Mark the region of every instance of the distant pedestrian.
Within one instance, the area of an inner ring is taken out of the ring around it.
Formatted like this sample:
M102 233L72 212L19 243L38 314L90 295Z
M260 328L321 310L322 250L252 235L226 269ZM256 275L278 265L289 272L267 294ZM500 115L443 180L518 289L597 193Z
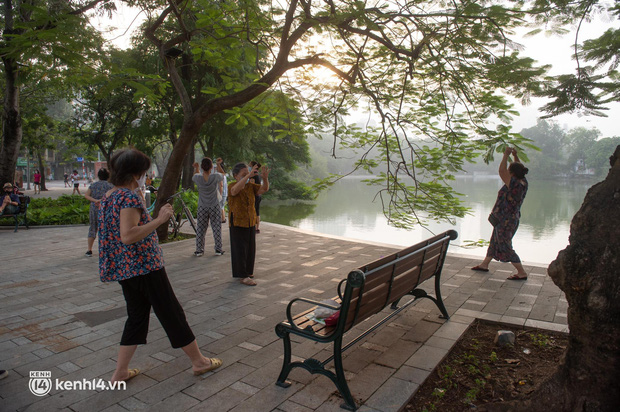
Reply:
M269 190L269 168L263 166L261 170L262 180L261 185L251 182L251 178L259 172L256 164L250 171L245 163L238 163L234 167L232 172L236 182L230 183L228 188L230 241L231 245L232 272L234 278L239 278L241 283L248 286L255 286L254 275L254 268L256 248L256 226L255 195L261 195Z
M258 194L255 198L256 223L256 233L259 234L260 232L260 205L262 201L262 196ZM261 178L258 174L252 177L253 182L259 185L263 184L262 183ZM255 161L251 161L249 165L250 168L256 166L259 171L261 167L261 164Z
M64 176L64 184L65 186L63 187L70 187L69 183L68 179L69 181L69 174L65 172L63 178Z
M41 188L41 174L38 169L36 169L34 175L34 194L40 194Z
M516 150L512 148L506 148L499 169L499 175L504 184L498 193L497 199L489 219L494 227L486 257L481 264L470 269L477 271L488 272L488 266L492 259L504 262L509 262L517 269L517 273L507 278L510 280L527 280L527 274L522 266L520 258L514 250L512 244L512 239L516 232L519 225L520 215L520 209L528 189L528 183L525 176L529 171L519 160ZM508 160L512 153L514 161L507 167Z
M199 196L197 214L196 247L194 254L197 257L203 256L205 237L210 221L213 234L215 251L215 255L223 255L224 251L222 246L221 227L221 210L220 206L221 192L221 186L224 179L223 175L213 170L213 161L209 158L203 158L200 165L194 162L194 174L192 178L193 182L197 185ZM220 166L222 159L216 159L218 171L223 171Z
M89 227L87 243L88 247L87 252L84 254L88 257L92 257L92 250L98 229L98 212L101 200L105 194L107 192L114 187L112 184L107 181L110 175L107 169L101 168L98 172L98 181L90 185L84 196L88 200L90 201L89 220L90 225Z
M70 177L73 188L72 195L73 195L77 192L78 195L81 195L79 188L79 183L80 177L77 171L78 170L73 170L73 172Z
M139 344L146 344L151 306L162 325L173 348L181 348L190 359L194 375L200 375L220 367L222 363L221 359L205 357L201 352L190 326L169 282L164 265L162 253L155 230L162 224L166 224L173 213L172 205L164 204L159 211L157 218L152 219L136 190L143 184L151 162L146 155L135 149L125 149L114 154L110 160L112 190L107 193L101 201L99 213L99 262L101 281L106 282L118 281L121 286L126 303L128 316L121 339L116 368L111 378L112 382L129 380L139 374L139 369L129 369L129 364Z

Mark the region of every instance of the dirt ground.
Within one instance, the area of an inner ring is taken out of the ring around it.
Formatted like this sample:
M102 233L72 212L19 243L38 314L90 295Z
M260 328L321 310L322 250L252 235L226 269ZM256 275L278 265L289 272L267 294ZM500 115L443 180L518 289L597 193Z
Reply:
M567 334L534 329L525 329L476 320L447 357L429 377L409 403L405 410L409 412L418 411L461 412L483 404L511 400L527 395L556 370L566 348L568 339ZM499 347L493 342L498 330L510 330L516 334L515 344Z

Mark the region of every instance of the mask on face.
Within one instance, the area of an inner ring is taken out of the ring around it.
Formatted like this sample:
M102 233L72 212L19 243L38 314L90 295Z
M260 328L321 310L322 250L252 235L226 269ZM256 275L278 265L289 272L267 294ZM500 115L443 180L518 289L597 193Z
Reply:
M136 180L138 184L138 188L141 188L145 186L146 178L146 172L140 179Z

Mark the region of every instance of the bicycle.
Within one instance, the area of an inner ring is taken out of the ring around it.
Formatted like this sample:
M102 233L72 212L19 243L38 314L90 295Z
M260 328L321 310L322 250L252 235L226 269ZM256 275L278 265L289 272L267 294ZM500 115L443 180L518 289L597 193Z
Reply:
M180 203L182 209L170 218L169 223L170 234L174 237L176 237L180 231L180 229L185 222L183 214L196 234L197 228L197 224L189 208L181 196L188 189L184 189L167 198L164 203L173 202L170 204L174 206L174 200L177 199ZM154 210L155 206L155 201L147 208L147 212L151 215ZM155 193L159 190L150 185L149 189L151 193Z

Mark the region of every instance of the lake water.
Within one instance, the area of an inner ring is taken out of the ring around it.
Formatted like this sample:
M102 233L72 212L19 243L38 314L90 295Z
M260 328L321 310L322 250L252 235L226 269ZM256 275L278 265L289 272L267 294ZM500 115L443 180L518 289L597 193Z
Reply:
M264 200L261 205L261 220L286 225L320 233L401 246L412 245L432 235L450 229L456 230L460 237L451 244L450 252L479 257L485 256L487 247L466 248L459 246L468 241L489 240L493 229L487 219L502 183L498 176L485 176L459 177L452 184L456 191L465 195L464 204L471 209L471 215L457 219L455 224L430 222L427 229L419 227L409 230L399 229L388 225L379 201L373 202L377 189L366 185L360 177L349 177L337 183L312 202L287 202ZM521 210L522 216L519 228L513 240L514 248L524 262L548 264L556 258L558 252L567 246L571 219L580 207L587 191L595 181L541 180L530 179L528 193Z

